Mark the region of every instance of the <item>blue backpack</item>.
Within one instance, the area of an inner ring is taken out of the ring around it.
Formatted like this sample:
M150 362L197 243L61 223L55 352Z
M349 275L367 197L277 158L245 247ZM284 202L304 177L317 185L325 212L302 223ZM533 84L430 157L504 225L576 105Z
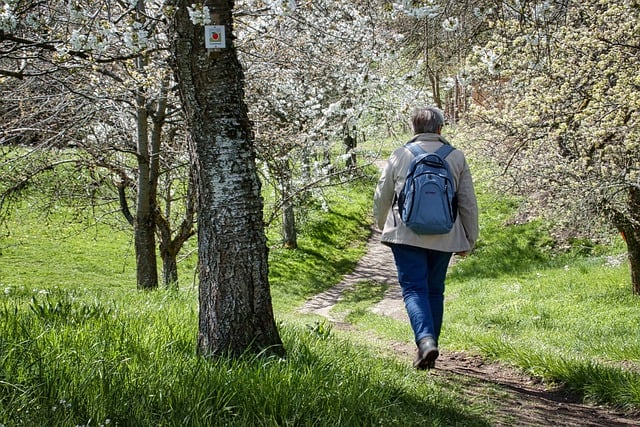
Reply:
M422 149L418 143L410 142L406 146L414 155L409 167L403 189L398 197L398 205L400 217L404 224L417 234L447 234L452 228L457 216L457 204L455 182L445 159L455 148L448 144L443 144L435 153L429 153Z

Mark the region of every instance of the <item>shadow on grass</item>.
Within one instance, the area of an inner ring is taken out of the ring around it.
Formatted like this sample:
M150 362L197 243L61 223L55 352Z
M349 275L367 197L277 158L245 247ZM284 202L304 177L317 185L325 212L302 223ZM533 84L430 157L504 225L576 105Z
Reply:
M368 223L362 215L354 214L342 214L331 210L321 219L311 221L306 224L297 249L271 249L270 254L270 279L272 286L285 288L288 294L304 297L308 297L326 290L338 283L343 276L353 270L363 253L370 230Z
M548 248L551 242L550 238L541 233L533 224L523 224L525 225L509 226L507 232L503 231L495 234L482 235L472 256L459 260L451 270L450 277L463 279L474 278L495 278L504 274L519 273L525 273L540 268L546 267L551 259Z
M428 376L407 378L406 369L392 360L380 358L367 348L359 347L335 337L327 327L292 326L283 328L283 340L289 351L286 359L261 355L246 355L240 358L215 357L206 358L163 344L158 347L155 340L139 343L147 351L133 352L126 342L135 341L135 322L120 331L120 319L105 318L92 327L59 325L55 328L70 338L76 331L88 341L103 341L109 348L54 346L60 335L56 333L40 334L37 340L25 335L35 325L42 319L25 309L14 322L13 335L8 337L2 357L4 369L0 390L0 421L7 425L79 425L87 420L96 420L97 425L105 424L135 426L161 425L226 426L266 425L325 426L369 426L373 425L404 426L444 425L485 426L491 425L477 410L466 405ZM31 344L28 349L33 363L27 363L16 350L24 347L26 341ZM172 343L173 333L155 337L163 343Z
M550 394L575 403L584 403L585 399L593 403L608 405L622 411L627 414L636 416L640 415L640 366L632 361L616 362L586 358L579 355L569 356L549 353L531 348L520 348L507 343L491 342L485 342L477 344L484 354L500 355L518 366L524 371L529 373L533 376L544 378L550 384L557 384ZM619 425L629 425L623 423Z
M326 290L340 281L341 277L354 269L357 263L357 256L350 254L329 260L321 250L302 246L294 250L285 250L271 251L270 268L270 282L272 287L286 289L287 294L303 297L308 297Z

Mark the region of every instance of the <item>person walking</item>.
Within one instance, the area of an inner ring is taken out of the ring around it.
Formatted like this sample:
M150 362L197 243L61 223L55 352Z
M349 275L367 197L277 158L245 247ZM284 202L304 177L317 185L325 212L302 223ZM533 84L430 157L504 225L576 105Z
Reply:
M445 159L453 176L457 197L457 216L450 232L443 234L417 234L405 225L400 218L397 199L403 188L407 172L414 155L405 145L394 150L381 173L374 195L374 224L382 231L381 242L391 247L406 309L414 335L417 348L416 358L413 363L414 368L421 370L434 368L436 359L439 355L438 342L441 330L444 308L445 277L452 254L466 256L473 250L479 234L477 202L471 173L464 154L459 150L452 151ZM434 106L415 110L410 120L415 137L409 142L417 142L424 151L432 153L444 144L450 144L441 134L444 123L444 114Z

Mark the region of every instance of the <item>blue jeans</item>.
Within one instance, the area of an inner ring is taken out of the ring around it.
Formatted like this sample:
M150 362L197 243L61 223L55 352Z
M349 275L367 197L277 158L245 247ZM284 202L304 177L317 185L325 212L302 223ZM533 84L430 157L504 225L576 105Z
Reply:
M416 343L426 336L432 336L438 342L442 324L444 305L445 278L452 253L448 252L443 252L400 244L392 244L391 248L393 253L406 310L414 333Z

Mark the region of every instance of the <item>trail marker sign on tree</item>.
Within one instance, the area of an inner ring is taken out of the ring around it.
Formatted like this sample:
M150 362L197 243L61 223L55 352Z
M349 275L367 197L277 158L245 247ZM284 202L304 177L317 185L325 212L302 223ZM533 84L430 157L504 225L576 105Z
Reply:
M222 25L206 25L205 28L205 47L208 49L223 49L226 47L225 38L225 27Z

